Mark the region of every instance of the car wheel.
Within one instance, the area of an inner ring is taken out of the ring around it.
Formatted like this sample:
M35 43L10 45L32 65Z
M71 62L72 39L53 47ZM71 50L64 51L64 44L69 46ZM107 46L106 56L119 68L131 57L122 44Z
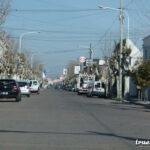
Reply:
M27 97L30 97L30 94L28 94Z
M80 91L79 93L78 91L78 95L81 95Z
M19 93L16 98L16 102L22 101L21 100L21 94Z
M37 93L39 96L40 92L40 89L38 89Z
M87 93L86 95L87 97L91 97L91 93Z

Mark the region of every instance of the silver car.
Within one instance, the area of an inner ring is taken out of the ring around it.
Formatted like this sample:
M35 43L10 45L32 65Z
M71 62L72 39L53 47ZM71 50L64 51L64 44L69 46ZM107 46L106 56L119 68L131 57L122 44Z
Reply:
M25 96L30 97L30 90L28 82L24 81L18 81L18 82L21 92L22 95L27 95Z

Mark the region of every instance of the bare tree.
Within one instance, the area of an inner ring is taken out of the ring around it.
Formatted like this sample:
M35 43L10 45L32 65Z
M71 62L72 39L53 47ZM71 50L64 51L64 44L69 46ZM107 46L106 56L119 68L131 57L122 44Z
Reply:
M10 10L10 0L0 0L0 27L3 23L4 24L5 21L8 14L9 14Z
M67 75L69 79L73 78L74 76L74 67L79 63L77 61L73 61L73 60L69 62L67 66Z

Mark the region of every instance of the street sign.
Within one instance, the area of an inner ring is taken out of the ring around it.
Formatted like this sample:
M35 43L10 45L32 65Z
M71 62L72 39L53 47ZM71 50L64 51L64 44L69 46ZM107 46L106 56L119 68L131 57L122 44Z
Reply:
M105 60L99 60L99 65L101 66L105 65Z
M85 57L80 57L80 62L83 63L87 60L86 59Z
M66 75L67 75L67 69L65 67L63 70L63 74Z
M86 62L86 66L92 66L93 62L93 60L91 59L87 59Z
M80 66L74 66L74 74L79 74L80 70Z

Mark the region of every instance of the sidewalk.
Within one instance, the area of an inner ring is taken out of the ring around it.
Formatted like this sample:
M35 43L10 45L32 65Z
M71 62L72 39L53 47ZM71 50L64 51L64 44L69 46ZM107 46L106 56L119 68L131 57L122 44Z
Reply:
M127 100L124 99L123 101L133 104L144 106L148 108L150 108L150 101L145 101L139 100L135 98L131 98Z
M147 108L150 108L150 101L144 101L136 99L137 98L123 99L121 100L116 98L112 98L112 100L115 100L119 102L124 103L132 104L139 105L143 106Z

